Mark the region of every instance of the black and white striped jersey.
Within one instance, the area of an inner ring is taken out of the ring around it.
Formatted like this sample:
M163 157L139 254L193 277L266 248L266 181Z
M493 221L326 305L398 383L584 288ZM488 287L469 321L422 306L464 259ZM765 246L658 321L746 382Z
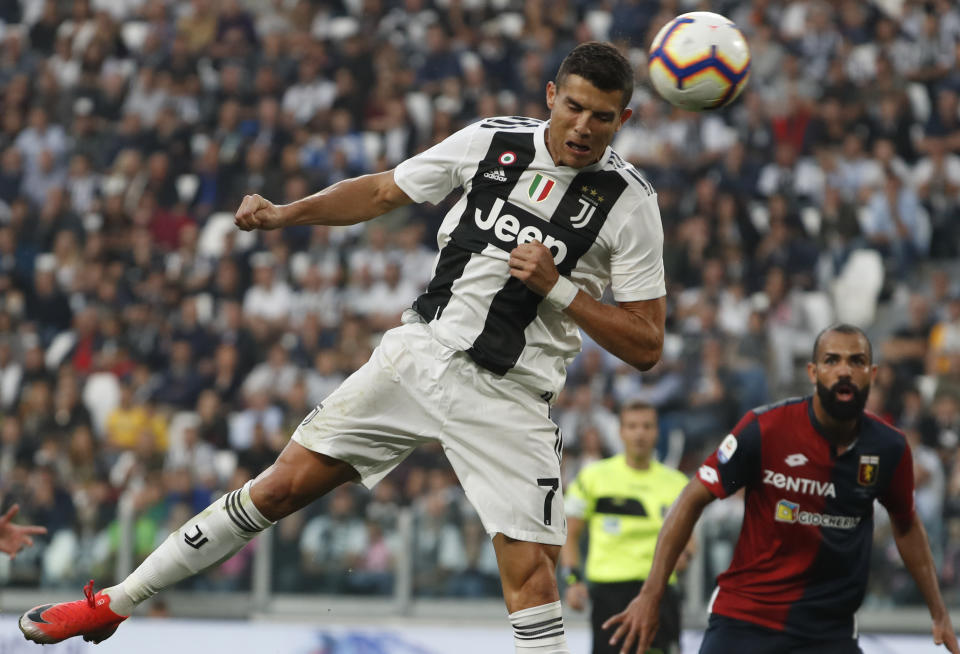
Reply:
M472 124L424 152L398 165L394 180L414 201L437 203L459 186L464 194L446 216L438 232L439 251L430 285L412 306L442 344L466 352L479 365L499 375L505 375L533 389L556 394L564 384L566 368L582 347L576 323L509 274L508 255L516 245L537 239L551 250L559 272L597 300L609 283L616 301L640 301L666 295L662 257L663 233L655 192L647 180L608 147L599 162L581 169L555 165L544 142L548 122L522 117L499 117Z

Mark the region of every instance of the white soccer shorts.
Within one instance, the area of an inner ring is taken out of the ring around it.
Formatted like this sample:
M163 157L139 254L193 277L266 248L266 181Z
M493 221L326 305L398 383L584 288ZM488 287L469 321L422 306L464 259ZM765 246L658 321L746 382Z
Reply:
M549 406L535 391L479 367L464 353L448 348L436 341L425 323L408 323L387 332L369 360L307 416L292 436L295 441L309 449L346 462L357 470L365 487L372 488L419 445L438 440L489 535L499 532L514 539L558 545L565 542L566 526L560 476L561 439L559 430L549 417Z

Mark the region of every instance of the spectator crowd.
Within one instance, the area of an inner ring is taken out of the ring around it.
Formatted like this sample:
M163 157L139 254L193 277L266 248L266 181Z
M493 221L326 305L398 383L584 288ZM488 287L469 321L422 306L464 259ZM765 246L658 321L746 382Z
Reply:
M914 448L918 508L930 533L948 601L960 601L960 167L960 11L951 0L772 0L697 2L643 0L5 0L0 3L0 493L5 507L19 501L23 520L47 526L51 536L0 569L9 586L72 586L95 575L100 586L113 581L123 501L134 506L134 552L142 557L182 521L270 464L304 416L361 363L431 278L437 225L455 197L438 206L416 205L350 228L304 227L245 233L233 228L233 213L246 193L286 203L348 177L388 169L481 117L519 114L545 119L544 89L566 52L585 39L611 40L629 56L639 76L632 117L613 144L658 190L664 229L669 311L665 356L649 373L630 369L587 340L553 413L564 434L565 480L587 463L618 451L616 407L643 398L661 410L660 457L689 473L748 408L810 389L803 372L816 332L836 319L863 325L874 340L880 371L869 407L905 432ZM398 549L397 516L404 507L414 512L414 592L434 596L484 596L500 592L491 546L438 449L425 448L370 492L343 488L274 528L273 589L279 592L390 593ZM661 26L676 14L697 9L724 12L746 33L753 57L748 89L732 107L694 115L668 106L645 85L646 46ZM868 599L878 605L915 602L888 533L879 528L875 552L879 580ZM224 590L248 589L254 544L188 587Z

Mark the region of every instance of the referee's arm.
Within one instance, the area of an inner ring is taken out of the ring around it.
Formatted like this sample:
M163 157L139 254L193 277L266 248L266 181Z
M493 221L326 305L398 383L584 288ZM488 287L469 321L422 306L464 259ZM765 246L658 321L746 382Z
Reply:
M567 514L567 539L561 550L560 557L561 566L560 575L567 587L565 593L565 600L572 609L579 611L585 609L588 596L587 588L581 570L581 563L580 538L586 524L585 520Z

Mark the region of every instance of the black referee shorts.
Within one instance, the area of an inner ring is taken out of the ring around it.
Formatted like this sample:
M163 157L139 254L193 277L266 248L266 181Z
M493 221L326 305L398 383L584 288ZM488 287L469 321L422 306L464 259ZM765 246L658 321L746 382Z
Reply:
M591 619L593 638L592 654L620 654L622 642L617 646L610 646L609 640L615 629L603 630L602 625L607 619L624 610L630 602L639 592L642 586L642 581L611 583L589 583L589 592L592 606ZM659 627L651 648L646 651L651 654L673 654L679 651L680 629L680 598L674 586L668 586L661 601Z
M823 640L812 638L805 638L770 629L756 624L711 613L706 631L698 654L728 654L736 652L755 654L862 654L856 639L846 638L831 640Z

